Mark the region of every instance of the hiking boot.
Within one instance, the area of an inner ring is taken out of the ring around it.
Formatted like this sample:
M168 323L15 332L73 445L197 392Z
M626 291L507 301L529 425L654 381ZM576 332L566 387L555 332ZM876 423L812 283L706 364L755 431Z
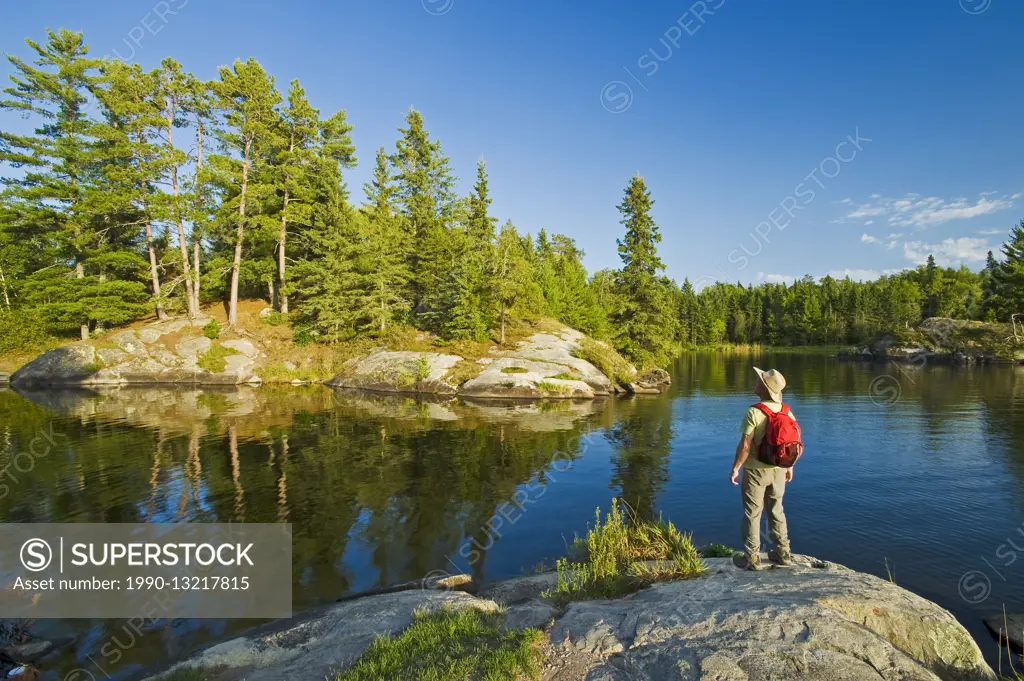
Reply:
M794 564L792 556L789 550L772 549L769 553L769 560L774 564L780 567L793 567Z
M744 570L759 571L763 569L760 559L760 556L754 556L752 559L744 554L736 554L733 558L733 563L736 567Z

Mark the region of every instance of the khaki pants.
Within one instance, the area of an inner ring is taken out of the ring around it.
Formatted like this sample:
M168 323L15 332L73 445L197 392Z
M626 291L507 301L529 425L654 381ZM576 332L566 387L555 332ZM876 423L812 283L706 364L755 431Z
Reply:
M777 550L788 552L790 548L787 524L783 508L783 498L785 490L785 469L776 467L767 469L743 469L742 492L744 516L742 528L742 537L744 544L744 550L748 558L760 555L760 528L762 513L767 506L771 536Z

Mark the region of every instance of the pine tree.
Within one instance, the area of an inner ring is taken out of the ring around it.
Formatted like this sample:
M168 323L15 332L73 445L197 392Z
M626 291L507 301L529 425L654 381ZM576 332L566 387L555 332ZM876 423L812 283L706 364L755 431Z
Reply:
M219 161L230 183L234 195L223 204L226 222L234 226L233 252L228 303L228 324L233 327L237 324L239 284L243 248L247 227L268 226L264 220L258 220L258 207L275 189L266 173L273 150L281 146L278 114L275 109L281 100L273 79L255 59L249 58L246 62L236 61L231 68L223 67L219 68L220 80L213 85L219 108L224 112L226 127L219 132L222 143L237 154L237 158L220 157ZM227 221L227 216L233 213L234 217Z
M157 212L163 221L173 224L176 233L178 263L184 284L188 314L191 319L200 313L197 286L198 262L190 263L189 244L186 235L186 224L192 216L192 209L197 199L194 192L194 185L190 188L185 176L189 156L176 140L175 133L188 125L187 116L194 111L197 99L206 88L195 77L182 71L181 64L170 58L162 60L160 68L155 72L155 95L159 108L162 149L162 181L170 190L154 198Z
M93 135L95 122L85 113L103 79L99 60L90 58L81 34L63 30L47 32L47 42L25 41L38 56L33 65L10 55L13 85L3 91L10 98L0 101L0 107L36 118L40 122L32 135L0 132L0 160L24 171L20 178L5 178L8 220L5 229L19 239L54 252L55 262L28 277L24 283L26 302L34 303L43 319L59 327L78 326L82 339L88 339L92 325L125 323L144 314L148 296L138 277L138 258L123 249L121 224L113 225L97 211L105 208L99 200L105 188L99 180L102 164Z
M657 278L664 266L657 253L657 245L661 240L661 235L650 214L653 202L643 179L637 174L626 189L624 199L618 208L623 217L621 222L626 228L625 237L617 242L623 266L617 277L617 287L622 300L622 306L613 319L613 330L617 347L639 365L663 365L672 354L671 333L666 330L667 323L671 318L670 302Z
M102 165L100 177L105 189L94 193L92 208L94 212L114 216L116 221L127 226L142 225L148 259L150 281L157 318L166 319L159 271L161 258L155 234L155 223L159 216L154 199L157 194L157 185L164 172L160 146L154 143L154 135L164 124L157 96L157 82L155 74L145 73L137 64L127 65L118 60L105 65L106 87L97 91L97 95L104 108L107 119L105 123L93 127L93 133L98 139L97 154Z

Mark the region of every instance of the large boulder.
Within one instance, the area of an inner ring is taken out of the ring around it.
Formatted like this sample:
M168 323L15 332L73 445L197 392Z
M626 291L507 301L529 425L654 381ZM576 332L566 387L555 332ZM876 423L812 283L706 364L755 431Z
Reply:
M208 317L195 320L182 319L162 321L137 329L127 329L115 332L92 341L61 347L42 355L15 372L11 382L21 386L68 385L95 386L120 386L136 384L223 384L234 385L259 381L255 374L261 354L259 348L251 341L244 339L225 340L219 344L236 353L225 357L225 369L214 372L201 369L198 364L215 343L210 339L199 335L195 327L207 323Z
M621 600L573 603L551 630L551 641L560 655L589 661L589 679L649 679L747 681L879 681L996 681L976 643L951 614L934 604L891 583L838 566L804 559L794 568L752 572L735 569L729 559L710 559L711 573L704 579L661 584ZM554 676L554 681L578 681L581 677L574 675Z
M503 357L487 364L477 377L466 382L459 389L459 395L480 398L556 398L594 398L594 389L572 368L561 364L510 357Z
M506 354L510 356L560 365L578 375L580 380L588 384L596 396L608 395L617 392L617 388L613 382L593 364L577 356L581 343L585 337L581 332L570 328L563 328L560 332L538 333L518 343L516 349Z
M449 370L464 359L459 356L428 352L418 352L404 351L400 352L378 351L351 363L344 372L326 384L333 387L368 390L381 392L412 393L455 394L457 388L446 380Z
M95 374L99 369L96 356L96 350L92 345L77 344L57 348L44 354L21 367L11 377L11 383L15 385L68 385L82 383Z

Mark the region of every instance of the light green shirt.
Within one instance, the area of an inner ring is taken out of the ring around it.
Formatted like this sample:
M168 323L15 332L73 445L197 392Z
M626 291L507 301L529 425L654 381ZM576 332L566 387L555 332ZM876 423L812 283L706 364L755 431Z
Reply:
M768 418L760 409L752 406L748 410L745 415L740 428L742 435L753 437L753 444L743 468L754 469L768 469L777 467L761 462L757 455L760 444L765 436ZM762 403L775 412L779 412L782 407L782 403L767 400Z

